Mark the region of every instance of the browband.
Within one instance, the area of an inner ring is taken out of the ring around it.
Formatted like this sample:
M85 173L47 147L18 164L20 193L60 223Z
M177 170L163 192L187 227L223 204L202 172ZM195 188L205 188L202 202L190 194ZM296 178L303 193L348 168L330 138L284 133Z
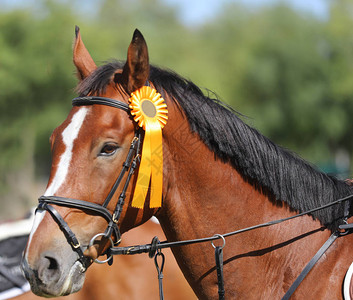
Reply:
M96 104L105 105L121 109L129 113L130 113L130 109L128 104L117 100L104 97L92 96L87 96L83 97L77 97L72 100L72 105L74 106L91 105Z

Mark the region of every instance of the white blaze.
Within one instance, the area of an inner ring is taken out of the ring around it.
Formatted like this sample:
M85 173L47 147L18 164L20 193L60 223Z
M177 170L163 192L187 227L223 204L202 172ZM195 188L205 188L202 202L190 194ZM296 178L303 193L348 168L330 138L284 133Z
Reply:
M77 137L83 122L87 113L88 109L83 106L72 118L71 122L62 133L62 138L64 143L66 147L65 152L61 156L59 164L55 175L50 185L44 194L45 196L49 196L54 195L66 179L72 156L72 151L74 142Z
M78 135L89 108L83 107L76 112L72 118L70 123L65 129L62 133L62 138L64 143L66 147L64 153L61 155L57 170L51 183L43 195L50 196L54 195L65 181L68 171L72 157L72 151L74 142ZM33 236L39 225L43 219L46 211L40 211L36 213L32 229L29 237L28 246L29 247Z

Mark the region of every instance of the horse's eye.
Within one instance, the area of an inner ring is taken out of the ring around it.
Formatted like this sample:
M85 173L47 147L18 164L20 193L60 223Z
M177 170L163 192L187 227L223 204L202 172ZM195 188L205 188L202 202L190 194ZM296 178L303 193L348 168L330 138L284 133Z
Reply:
M111 143L107 143L109 144L105 144L101 150L99 154L101 156L109 156L114 155L118 148L119 148L117 144Z

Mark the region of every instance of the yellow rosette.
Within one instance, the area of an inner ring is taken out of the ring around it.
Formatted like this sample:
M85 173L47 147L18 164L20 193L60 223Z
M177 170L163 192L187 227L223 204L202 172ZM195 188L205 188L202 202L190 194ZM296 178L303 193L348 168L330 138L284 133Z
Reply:
M132 202L132 206L138 208L143 208L147 193L150 186L150 208L160 207L162 199L163 169L162 129L166 123L168 118L167 113L167 106L159 93L154 89L148 86L144 86L131 94L130 100L130 105L131 113L134 119L145 131L144 139L138 176Z

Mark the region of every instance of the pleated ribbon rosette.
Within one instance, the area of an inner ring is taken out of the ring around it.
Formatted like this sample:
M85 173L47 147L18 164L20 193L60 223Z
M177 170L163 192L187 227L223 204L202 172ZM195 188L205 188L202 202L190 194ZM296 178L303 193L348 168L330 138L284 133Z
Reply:
M138 176L132 202L132 206L138 208L143 208L149 187L150 187L150 207L153 208L161 207L162 199L163 171L162 129L166 124L168 117L168 113L167 106L159 93L154 89L148 86L144 86L132 93L129 100L130 104L131 114L140 127L144 129L145 133Z

